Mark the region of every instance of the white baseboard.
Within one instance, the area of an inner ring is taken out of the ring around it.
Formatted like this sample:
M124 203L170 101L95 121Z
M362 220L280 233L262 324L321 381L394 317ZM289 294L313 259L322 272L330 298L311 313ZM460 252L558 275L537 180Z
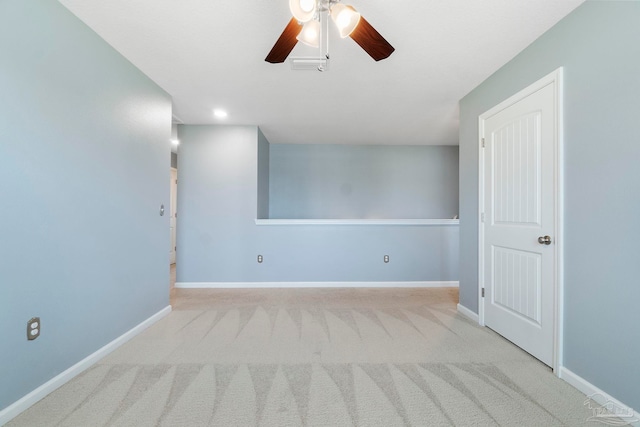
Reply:
M255 224L259 226L265 226L274 225L278 226L299 225L344 225L369 226L373 225L410 226L440 226L459 225L459 219L255 219Z
M4 425L37 402L75 377L96 363L101 359L124 344L147 328L167 315L171 312L171 306L169 305L117 338L53 378L40 386L6 408L0 411L0 426Z
M636 427L640 426L640 414L589 382L568 369L564 367L560 367L560 372L559 377L587 396L585 400L585 405L589 405L589 399L594 401L599 405L612 409L618 414L621 419ZM596 421L600 420L604 424L611 424L606 421L608 417L598 416L599 412L594 407L594 417L587 421Z
M479 315L466 307L460 304L457 304L457 311L462 315L470 319L475 323L479 323Z
M344 282L175 282L175 288L190 289L223 289L262 288L427 288L450 287L459 287L459 281L410 281L388 282L377 281L365 282L346 281Z

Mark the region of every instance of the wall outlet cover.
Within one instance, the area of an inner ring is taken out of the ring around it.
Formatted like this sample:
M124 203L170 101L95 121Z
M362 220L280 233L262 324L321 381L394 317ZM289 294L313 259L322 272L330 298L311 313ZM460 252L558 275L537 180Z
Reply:
M39 337L41 331L41 327L40 318L38 317L32 317L27 323L27 339L30 340L34 340Z

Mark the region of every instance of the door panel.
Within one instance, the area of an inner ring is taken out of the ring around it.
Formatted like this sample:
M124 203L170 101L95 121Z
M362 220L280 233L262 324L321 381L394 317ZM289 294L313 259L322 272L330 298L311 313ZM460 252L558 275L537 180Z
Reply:
M492 255L494 275L493 280L493 304L515 316L521 319L530 321L539 326L541 322L540 302L541 298L541 256L535 253L494 246Z
M527 224L540 226L540 184L539 180L540 160L540 124L541 116L539 111L516 119L497 130L492 134L494 146L493 152L494 158L493 170L494 218L494 223L506 225L510 224L519 225Z
M554 84L549 84L484 119L484 219L484 283L485 289L484 308L485 324L547 364L553 365L555 276L555 244L545 245L538 242L540 236L555 236L555 182L556 124L557 119Z

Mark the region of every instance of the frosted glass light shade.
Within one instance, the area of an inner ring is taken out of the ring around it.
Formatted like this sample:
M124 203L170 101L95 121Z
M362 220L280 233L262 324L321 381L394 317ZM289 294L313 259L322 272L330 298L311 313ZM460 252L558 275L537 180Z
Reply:
M319 43L320 33L321 29L319 21L315 20L310 20L304 24L303 28L300 32L296 37L297 40L312 47L319 48Z
M309 21L313 18L316 11L316 0L289 0L289 4L290 10L292 14L297 20L301 22L305 22Z
M331 7L331 17L339 31L341 38L346 38L353 32L359 23L361 16L353 7L339 3Z

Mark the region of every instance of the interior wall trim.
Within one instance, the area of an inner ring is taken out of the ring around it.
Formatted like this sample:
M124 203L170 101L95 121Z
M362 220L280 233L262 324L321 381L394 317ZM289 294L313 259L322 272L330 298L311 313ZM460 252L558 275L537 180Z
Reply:
M584 404L589 406L593 411L594 416L586 420L587 422L592 421L612 425L623 425L620 420L633 426L640 427L640 413L619 401L615 398L562 365L559 370L559 377L587 396ZM611 412L615 412L618 417L611 417ZM602 410L602 407L607 408L609 413Z
M103 358L152 325L170 313L173 308L169 305L93 353L72 366L35 389L1 411L0 412L0 426L4 425L52 392L83 372Z
M459 219L255 219L255 223L260 226L277 225L370 225L415 226L413 225L430 226L440 226L444 225L455 226L459 225Z
M316 282L176 282L174 287L184 289L232 289L255 288L427 288L450 287L459 287L459 281L399 281L395 282L391 281L351 281L321 282Z
M457 306L457 311L462 315L470 319L471 320L475 323L479 323L479 315L468 308L458 303Z

